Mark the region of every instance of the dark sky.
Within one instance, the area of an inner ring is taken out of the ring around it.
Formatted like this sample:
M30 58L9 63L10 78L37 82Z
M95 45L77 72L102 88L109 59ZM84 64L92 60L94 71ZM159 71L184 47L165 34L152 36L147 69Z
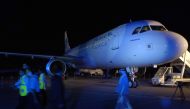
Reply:
M85 2L75 0L70 2L66 1L28 1L4 0L0 2L0 50L3 51L29 53L35 53L46 54L59 55L63 54L63 45L64 31L67 30L70 43L72 48L73 47L92 38L113 28L124 23L128 23L131 18L133 20L131 21L148 19L149 20L155 20L159 21L163 24L170 30L177 32L184 36L189 40L190 32L189 33L190 17L189 18L190 10L190 6L186 3L181 0L177 2L173 0L166 2L166 0L160 1L144 1L140 0L131 2L133 1L126 0L122 2L117 0L113 1L99 1L94 2L90 0Z

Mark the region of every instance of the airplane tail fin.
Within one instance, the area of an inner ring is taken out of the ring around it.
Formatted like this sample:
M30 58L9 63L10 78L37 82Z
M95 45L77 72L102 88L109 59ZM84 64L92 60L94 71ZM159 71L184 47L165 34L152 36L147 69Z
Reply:
M65 30L64 37L64 44L65 50L64 48L64 53L68 52L70 50L70 46L68 41L67 32Z

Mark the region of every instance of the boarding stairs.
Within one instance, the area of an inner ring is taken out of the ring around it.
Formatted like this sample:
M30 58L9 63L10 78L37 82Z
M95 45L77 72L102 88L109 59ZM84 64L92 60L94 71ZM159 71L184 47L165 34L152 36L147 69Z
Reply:
M181 56L175 61L171 63L171 66L173 66L182 72L182 78L184 73L185 73L189 75L190 75L190 52L188 51L187 51L182 55L184 56Z
M184 65L188 66L186 67L190 69L190 52L188 51L187 50L185 54L184 52L184 55L178 58L184 63L186 64Z
M158 84L162 85L166 85L170 86L172 85L176 85L176 82L190 82L190 52L188 51L187 51L183 54L184 55L180 57L176 60L170 64L170 67L160 67L156 74L155 75L152 79L152 84L154 85L158 85ZM166 80L166 78L167 76L172 78ZM176 68L178 71L177 72L173 69Z

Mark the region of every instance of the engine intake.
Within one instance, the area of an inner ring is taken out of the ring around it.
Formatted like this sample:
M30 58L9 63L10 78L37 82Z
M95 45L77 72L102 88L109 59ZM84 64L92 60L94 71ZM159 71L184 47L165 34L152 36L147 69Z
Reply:
M46 68L46 70L48 74L50 77L55 75L55 73L59 70L60 71L61 70L63 76L65 74L66 70L66 66L65 62L62 61L58 59L49 59L51 60L47 63Z

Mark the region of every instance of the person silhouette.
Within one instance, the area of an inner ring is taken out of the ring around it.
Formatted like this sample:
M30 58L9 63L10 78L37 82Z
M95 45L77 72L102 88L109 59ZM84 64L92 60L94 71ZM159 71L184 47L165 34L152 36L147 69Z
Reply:
M128 99L129 89L128 78L126 74L126 71L124 69L120 69L118 73L121 75L119 79L118 85L117 85L116 89L116 93L118 93L118 98L115 109L132 109L131 105L130 104Z

